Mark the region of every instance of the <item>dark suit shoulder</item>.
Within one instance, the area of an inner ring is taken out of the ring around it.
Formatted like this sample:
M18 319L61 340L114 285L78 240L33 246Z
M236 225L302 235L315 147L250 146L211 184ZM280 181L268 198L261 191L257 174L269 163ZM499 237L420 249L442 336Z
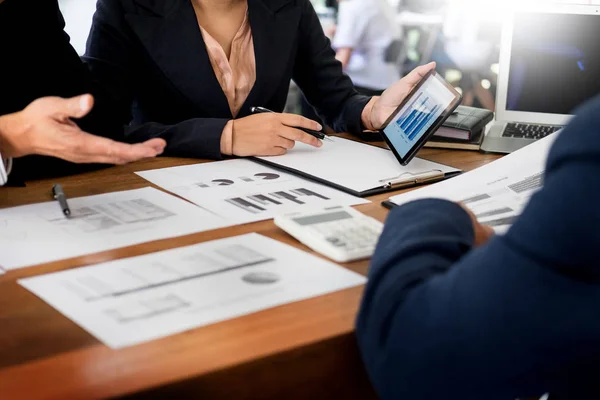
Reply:
M270 11L274 13L280 10L286 6L291 4L292 5L301 6L308 2L308 0L257 0L264 4Z
M163 16L167 15L189 0L99 0L99 3L111 6L111 8L117 5L121 6L124 12L128 14L133 14L144 15L149 13L159 16ZM289 4L292 4L300 6L306 6L309 0L249 0L263 3L271 12L275 13Z
M175 9L183 3L190 0L98 0L98 7L105 7L114 10L119 10L124 14L146 15L165 16Z
M547 172L553 170L558 167L571 160L579 162L590 160L597 161L600 157L600 95L585 103L575 111L575 117L563 131L557 139L549 155Z

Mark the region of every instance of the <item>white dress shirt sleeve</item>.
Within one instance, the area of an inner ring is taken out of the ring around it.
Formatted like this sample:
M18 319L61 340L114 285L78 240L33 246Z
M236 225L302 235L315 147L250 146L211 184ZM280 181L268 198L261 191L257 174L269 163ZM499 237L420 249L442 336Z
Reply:
M0 186L2 186L6 183L8 179L8 175L9 175L12 169L12 158L5 159L0 152Z

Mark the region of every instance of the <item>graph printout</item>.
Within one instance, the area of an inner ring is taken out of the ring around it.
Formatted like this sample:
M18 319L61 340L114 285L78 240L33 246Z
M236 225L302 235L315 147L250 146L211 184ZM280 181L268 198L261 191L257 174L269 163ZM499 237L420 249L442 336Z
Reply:
M227 220L176 197L153 188L147 188L69 199L71 218L65 217L56 201L9 208L0 210L0 269L9 270L81 256L151 241L175 237L220 228L231 225Z
M147 171L138 173L141 177L202 207L232 223L239 224L264 220L305 207L321 208L339 205L352 205L368 203L368 201L342 192L248 160L240 159Z
M19 280L20 284L32 292L110 347L118 349L277 306L364 284L364 277L332 263L292 247L257 234L249 234L141 256Z
M472 211L481 223L491 226L498 232L502 233L508 230L522 212L533 195L542 189L546 162L548 154L553 143L559 133L557 132L498 160L454 178L406 193L395 196L390 199L394 204L401 205L415 200L427 198L440 198L462 203Z

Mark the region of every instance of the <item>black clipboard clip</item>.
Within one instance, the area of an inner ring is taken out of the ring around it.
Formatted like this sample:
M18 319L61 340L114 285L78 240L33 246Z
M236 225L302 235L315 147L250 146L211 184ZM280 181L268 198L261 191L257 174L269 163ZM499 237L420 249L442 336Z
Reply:
M415 174L410 172L403 173L398 176L391 178L380 180L381 183L384 183L383 188L386 189L395 189L400 188L409 187L430 182L438 181L444 179L445 175L443 171L436 169Z

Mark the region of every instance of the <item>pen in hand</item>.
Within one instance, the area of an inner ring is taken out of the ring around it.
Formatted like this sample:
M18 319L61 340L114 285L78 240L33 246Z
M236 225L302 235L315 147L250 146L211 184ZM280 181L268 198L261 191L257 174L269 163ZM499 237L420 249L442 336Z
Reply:
M301 127L291 127L297 129L298 129L318 139L323 140L327 140L332 142L334 141L325 134L325 133L310 129ZM250 111L255 114L258 113L274 113L274 111L267 109L263 107L252 107L251 106Z
M52 189L52 194L54 199L58 201L59 205L60 206L63 213L66 217L70 217L71 213L71 211L67 202L66 196L60 184L55 184Z

